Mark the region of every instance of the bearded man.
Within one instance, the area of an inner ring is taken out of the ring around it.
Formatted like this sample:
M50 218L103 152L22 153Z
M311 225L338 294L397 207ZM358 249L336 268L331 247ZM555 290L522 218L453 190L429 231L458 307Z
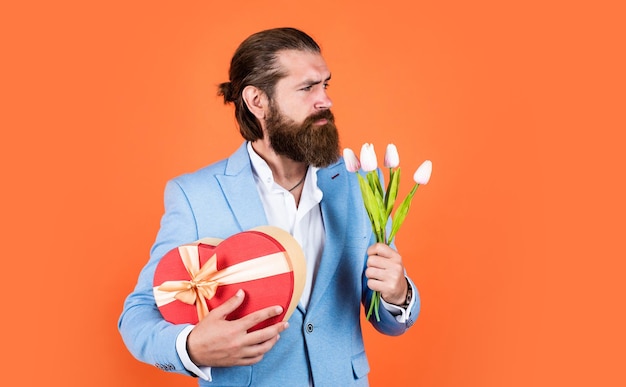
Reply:
M356 175L347 172L339 154L339 138L327 90L331 75L317 43L304 32L291 28L276 28L255 33L240 45L232 58L228 81L218 86L225 103L233 103L240 131L245 141L232 156L195 172L168 181L165 192L165 211L150 259L142 271L135 289L127 298L118 325L126 345L136 358L165 370L199 377L200 386L368 386L369 366L365 352L360 323L361 304L368 305L374 290L381 293L380 321L372 317L371 322L379 332L389 335L400 335L413 324L419 312L419 297L415 285L406 275L401 256L392 246L376 243L362 200ZM225 238L261 225L273 225L289 232L300 244L306 257L307 279L299 305L289 320L248 332L251 327L283 313L280 306L265 308L238 319L230 320L226 317L243 303L245 296L242 291L211 312L197 324L171 324L164 320L155 303L151 286L156 266L165 253L178 246L205 237Z

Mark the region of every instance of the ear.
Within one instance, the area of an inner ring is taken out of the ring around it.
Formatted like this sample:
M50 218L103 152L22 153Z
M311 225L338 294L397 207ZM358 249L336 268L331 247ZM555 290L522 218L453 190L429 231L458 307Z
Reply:
M267 108L268 104L268 100L266 95L263 91L258 88L254 86L249 85L244 88L242 93L242 97L248 109L254 114L257 119L261 120L265 118Z

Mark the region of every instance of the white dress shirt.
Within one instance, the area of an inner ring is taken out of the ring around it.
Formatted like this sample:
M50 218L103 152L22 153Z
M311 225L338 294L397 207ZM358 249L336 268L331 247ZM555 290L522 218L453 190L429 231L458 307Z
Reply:
M267 164L253 149L250 142L248 145L248 151L250 155L255 180L269 225L278 227L290 233L302 248L306 261L306 281L300 301L302 307L307 307L313 285L325 243L325 231L319 204L322 200L323 194L317 185L317 168L312 166L308 168L303 186L299 204L296 205L295 198L287 189L275 183L271 169Z

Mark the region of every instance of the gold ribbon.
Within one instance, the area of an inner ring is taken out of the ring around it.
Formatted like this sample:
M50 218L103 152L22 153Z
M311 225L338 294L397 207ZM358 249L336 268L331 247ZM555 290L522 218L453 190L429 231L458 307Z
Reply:
M196 305L197 313L199 320L205 317L209 311L207 301L214 296L219 286L245 282L290 272L292 269L284 252L276 253L252 259L230 266L221 270L217 270L217 257L215 253L201 268L199 264L199 251L197 245L186 245L177 247L182 261L190 277L190 280L184 280L166 281L153 289L157 306L161 306L177 300L190 305Z

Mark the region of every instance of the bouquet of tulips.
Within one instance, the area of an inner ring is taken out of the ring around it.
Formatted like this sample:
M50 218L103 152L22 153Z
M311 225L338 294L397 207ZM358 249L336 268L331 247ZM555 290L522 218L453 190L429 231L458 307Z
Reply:
M373 231L379 243L391 244L395 236L406 217L408 213L412 199L419 185L428 183L432 170L432 162L428 159L420 165L413 176L415 184L410 192L400 204L393 215L390 234L388 236L386 226L396 202L400 179L399 156L396 146L392 144L387 145L383 166L389 169L389 180L385 192L379 178L376 155L373 144L366 143L361 147L360 160L350 148L344 148L343 153L346 169L350 172L358 172L361 168L365 173L365 177L357 173L365 208L369 217ZM374 291L367 314L368 320L374 311L377 321L380 321L379 313L380 299L380 292Z

